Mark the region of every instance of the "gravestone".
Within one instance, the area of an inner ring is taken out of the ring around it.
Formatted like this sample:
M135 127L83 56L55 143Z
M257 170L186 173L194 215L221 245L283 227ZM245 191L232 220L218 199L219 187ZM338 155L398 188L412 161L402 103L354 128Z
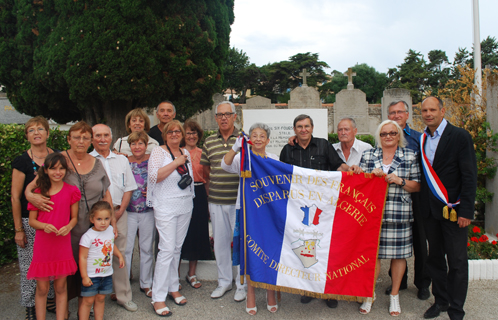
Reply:
M487 105L486 109L487 113L487 122L490 123L490 128L494 133L498 133L498 74L494 73L495 74L488 73L487 82L487 88L486 93ZM493 178L486 181L486 187L488 191L494 193L494 195L491 202L486 203L485 208L486 215L485 224L485 229L487 234L496 235L498 231L498 175ZM498 161L498 153L487 151L487 157L493 159L495 163Z
M217 104L225 100L224 96L221 94L217 93L215 94L214 94L212 98L213 100L213 104L210 110L207 110L203 112L201 112L192 117L192 119L196 120L200 125L203 130L216 130L218 129L218 125L215 119L215 108ZM238 120L240 115L238 115Z
M303 77L302 87L297 87L291 91L290 95L290 99L288 102L288 109L303 109L318 108L322 108L322 105L319 93L316 89L308 86L305 78L311 74L306 72L306 68L302 70L304 71L299 74Z
M391 102L396 101L403 100L408 104L409 118L407 122L409 126L412 126L413 124L412 100L410 92L408 89L396 88L391 89L387 89L383 91L383 96L381 100L382 105L381 110L382 108L382 121L389 119L388 118L388 112L387 108Z
M259 96L255 96L247 100L245 106L242 107L242 109L275 109L275 106L271 104L271 99Z
M354 119L358 130L358 134L369 134L372 132L370 123L373 121L375 122L372 126L376 128L376 123L375 119L370 120L368 112L368 103L366 100L366 94L362 91L358 89L354 89L354 86L352 82L352 77L356 74L353 73L350 67L345 75L348 75L348 89L341 90L336 96L336 101L334 104L334 126L333 131L337 132L337 125L341 119L348 117Z

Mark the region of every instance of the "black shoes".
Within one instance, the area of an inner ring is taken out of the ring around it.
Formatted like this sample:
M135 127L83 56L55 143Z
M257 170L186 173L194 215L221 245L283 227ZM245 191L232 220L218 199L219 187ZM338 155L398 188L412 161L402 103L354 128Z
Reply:
M427 300L430 296L431 295L429 289L430 288L422 288L418 290L418 294L417 295L418 299L423 300Z
M434 303L424 314L424 318L427 319L431 319L435 318L439 316L441 312L445 312L448 310L449 306L449 304L444 305L440 305L436 303Z
M392 286L390 286L386 289L385 293L386 295L390 295L392 291ZM405 283L406 284L401 283L399 290L403 290L407 289L407 284Z
M338 301L334 299L327 299L329 300L325 300L326 304L329 308L337 308L338 304Z
M312 302L310 301L314 298L307 296L301 296L301 300L300 300L302 304L306 304L310 302Z

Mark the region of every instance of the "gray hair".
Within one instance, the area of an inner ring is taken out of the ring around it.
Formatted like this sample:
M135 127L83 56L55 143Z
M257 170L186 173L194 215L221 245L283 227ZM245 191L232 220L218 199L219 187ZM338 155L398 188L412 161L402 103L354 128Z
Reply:
M263 123L255 123L250 127L249 132L249 136L251 135L254 129L261 129L265 131L267 135L267 138L270 138L271 128L270 130L269 126Z
M92 128L92 133L93 131L95 126L101 125L105 126L109 129L111 137L112 138L113 136L111 127L103 123L97 123L99 124L95 124Z
M168 100L163 100L165 101L161 101L156 108L156 112L157 112L160 105L164 103L170 104L173 108L175 114L176 112L176 108L172 102Z
M434 98L438 100L438 104L440 111L444 106L443 102L439 97L433 96L430 96L426 97L426 98L422 100L422 104L420 105L424 105L423 104L426 100L430 98Z
M388 124L394 124L396 128L400 137L400 139L398 143L398 146L404 148L406 145L406 139L405 139L403 131L399 125L395 121L391 120L384 120L378 127L375 133L375 138L377 146L377 147L381 148L382 144L381 143L380 133L383 127Z
M356 128L356 123L354 119L350 117L347 117L343 118L339 121L338 126L340 122L347 120L351 122L353 128Z
M215 108L215 113L217 113L217 110L220 105L222 105L226 104L230 105L232 112L232 113L236 113L235 105L232 102L228 101L223 101L219 103L218 103Z
M310 123L313 128L314 126L313 121L311 117L310 116L305 114L300 114L302 115L298 115L294 120L293 125L294 129L296 127L296 123L303 120L308 119L310 119Z
M409 105L403 100L397 100L393 101L389 104L387 108L388 112L389 112L390 107L391 107L399 103L403 103L405 107L405 110L408 114L409 110Z

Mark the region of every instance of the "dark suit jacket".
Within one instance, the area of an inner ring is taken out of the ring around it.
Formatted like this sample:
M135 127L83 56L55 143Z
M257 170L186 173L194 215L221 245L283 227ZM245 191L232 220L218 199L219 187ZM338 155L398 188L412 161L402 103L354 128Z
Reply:
M437 174L448 193L450 203L456 202L459 195L462 202L455 208L458 216L470 219L474 219L474 206L477 184L477 165L473 141L469 133L464 129L453 126L448 122L437 147L433 163L433 168ZM421 213L423 217L428 217L431 213L435 219L442 220L442 215L444 204L434 196L428 186L425 173L422 173L420 197L421 201Z

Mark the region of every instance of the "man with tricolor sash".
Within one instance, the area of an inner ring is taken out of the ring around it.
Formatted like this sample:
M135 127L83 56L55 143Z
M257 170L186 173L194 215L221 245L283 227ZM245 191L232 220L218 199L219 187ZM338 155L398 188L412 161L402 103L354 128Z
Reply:
M421 202L421 212L424 219L424 226L429 244L428 270L432 280L432 292L435 298L435 303L424 313L424 318L429 319L438 317L441 312L447 311L450 319L463 319L465 313L463 309L468 287L468 273L467 244L468 226L473 218L477 179L477 167L473 141L470 135L466 130L454 126L444 119L445 110L442 100L436 97L430 96L423 100L421 110L422 117L426 127L420 139L421 162L423 170L420 196L425 200Z

